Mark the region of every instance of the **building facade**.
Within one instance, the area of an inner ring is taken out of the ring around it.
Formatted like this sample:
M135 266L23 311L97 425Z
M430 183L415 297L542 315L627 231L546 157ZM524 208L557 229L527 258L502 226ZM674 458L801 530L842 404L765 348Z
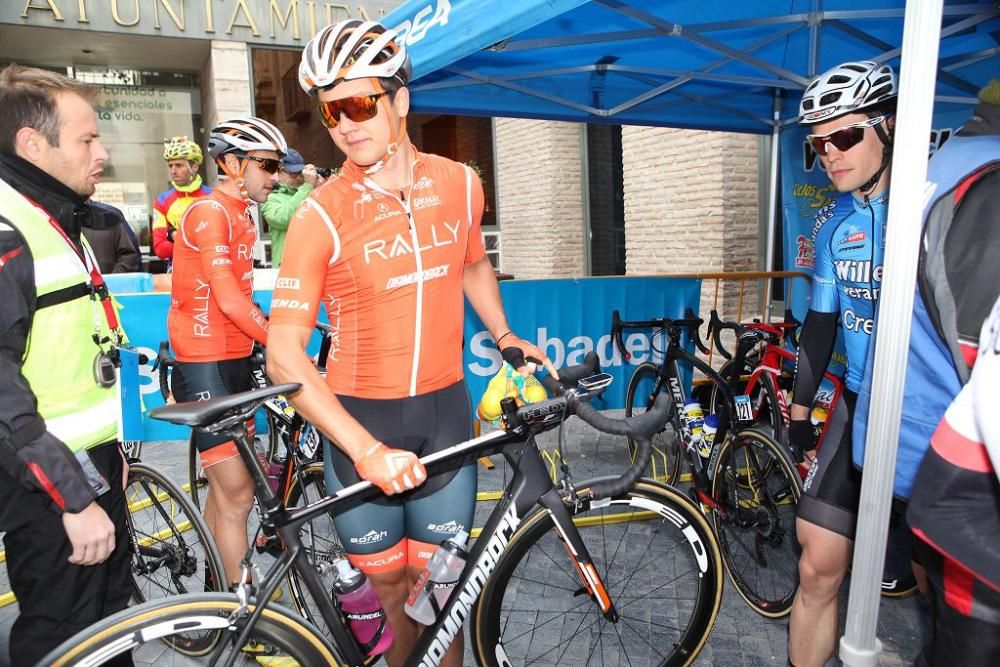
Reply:
M756 136L644 127L592 126L538 120L411 115L407 126L416 147L469 164L482 176L486 198L484 230L491 259L500 271L522 278L749 270L759 266L761 228L758 156L765 155ZM301 48L320 27L349 18L380 18L401 3L397 1L264 0L6 0L0 4L0 65L12 62L55 69L100 86L97 104L101 131L111 157L96 198L120 207L143 241L148 245L151 202L169 184L162 156L162 139L185 134L205 143L207 128L228 117L253 113L273 121L309 162L335 168L342 161L295 78ZM214 169L203 175L212 183Z

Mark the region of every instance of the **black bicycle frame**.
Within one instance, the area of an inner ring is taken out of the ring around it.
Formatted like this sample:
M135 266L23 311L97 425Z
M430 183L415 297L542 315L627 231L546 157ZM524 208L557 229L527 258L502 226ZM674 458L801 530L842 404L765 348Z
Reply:
M412 667L438 665L467 618L484 585L523 519L539 503L552 515L557 529L572 552L585 586L610 621L618 621L618 615L567 508L549 475L531 431L518 433L499 430L453 446L422 459L429 477L458 467L481 456L501 453L516 471L471 550L458 583L435 623L424 631L406 664ZM284 576L294 567L317 606L320 614L333 635L333 644L343 659L353 666L362 664L365 658L336 608L317 571L307 562L299 532L304 524L325 513L337 514L382 494L371 482L361 481L304 507L285 509L270 487L244 427L237 423L221 432L233 438L252 478L263 521L273 524L286 549L265 574L257 599L268 600ZM266 603L257 606L237 642L244 643Z
M685 441L685 449L699 488L707 489L710 485L709 472L714 468L718 455L732 425L731 408L735 400L733 392L728 383L714 381L720 375L706 363L680 345L679 334L677 330L668 331L668 345L658 371L657 383L650 397L650 403L647 408L651 407L653 399L664 389L668 389L674 401L674 428L678 430L678 437L685 438L681 426L681 408L687 400L685 394L679 365L680 361L687 362L713 380L723 393L725 399L718 408L725 413L720 416L719 424L708 465L704 465L700 455L690 454L691 449Z

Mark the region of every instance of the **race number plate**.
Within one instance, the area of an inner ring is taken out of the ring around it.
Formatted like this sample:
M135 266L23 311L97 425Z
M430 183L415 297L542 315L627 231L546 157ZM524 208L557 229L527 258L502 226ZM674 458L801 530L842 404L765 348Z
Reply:
M735 395L736 417L738 421L753 421L753 411L750 396L746 395Z

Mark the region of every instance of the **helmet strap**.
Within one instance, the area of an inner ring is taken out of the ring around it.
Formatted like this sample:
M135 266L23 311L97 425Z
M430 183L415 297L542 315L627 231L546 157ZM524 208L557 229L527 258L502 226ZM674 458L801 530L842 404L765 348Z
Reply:
M392 156L396 154L400 144L406 135L406 117L404 116L399 118L399 123L393 138L388 145L385 154L375 163L364 169L365 175L373 175L382 169ZM388 119L392 106L388 99L389 95L383 95L377 103L382 104ZM385 92L378 78L371 78L374 86L378 92Z
M218 166L229 179L239 188L240 196L246 202L250 204L251 200L247 190L244 175L249 162L246 158L241 159L237 154L236 156L239 161L239 169L235 172L229 169L224 156L231 153L226 153L215 159Z
M882 126L882 122L872 127L883 145L882 158L880 167L871 178L858 189L867 197L868 193L876 186L883 174L889 166L891 162L892 152L893 146L892 139ZM875 112L869 112L869 117L875 117L882 114Z

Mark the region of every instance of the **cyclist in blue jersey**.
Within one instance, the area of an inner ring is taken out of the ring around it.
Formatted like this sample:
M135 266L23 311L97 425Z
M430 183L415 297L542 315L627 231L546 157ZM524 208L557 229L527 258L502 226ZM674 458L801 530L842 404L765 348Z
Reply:
M838 592L849 565L860 493L860 473L852 464L850 427L875 322L875 312L881 285L894 116L897 88L891 67L869 61L844 63L820 75L807 86L800 105L800 123L810 126L809 140L830 180L841 195L817 213L813 230L815 267L810 308L802 328L789 427L789 441L800 460L803 456L811 463L798 509L797 532L802 549L799 567L800 585L792 606L789 630L789 662L798 667L819 667L833 660L838 626ZM843 399L831 415L822 447L814 460L810 455L816 444L809 413L813 398L832 354L839 324L843 332L847 356L847 372Z

